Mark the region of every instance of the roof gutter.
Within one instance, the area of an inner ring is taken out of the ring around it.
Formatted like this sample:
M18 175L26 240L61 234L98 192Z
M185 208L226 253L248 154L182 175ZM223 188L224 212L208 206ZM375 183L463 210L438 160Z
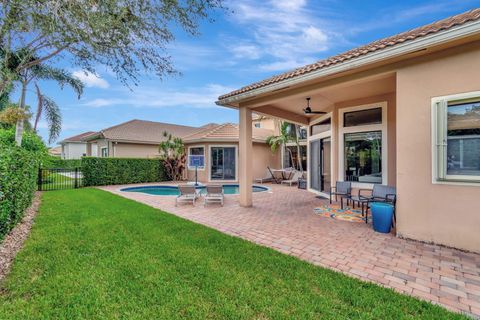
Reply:
M350 59L346 62L340 63L298 76L255 89L216 101L217 105L232 107L233 104L249 98L281 89L287 86L293 86L311 80L355 69L364 66L385 60L389 58L401 56L434 46L439 45L480 33L480 19L472 22L461 25L420 38L413 40L387 48L369 53L359 57Z

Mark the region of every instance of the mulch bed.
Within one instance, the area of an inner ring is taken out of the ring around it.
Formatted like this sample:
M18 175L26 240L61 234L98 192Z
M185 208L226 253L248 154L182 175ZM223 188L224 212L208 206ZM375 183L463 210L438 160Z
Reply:
M35 216L37 215L39 206L41 201L40 192L37 192L34 197L32 204L26 211L24 216L20 223L18 223L4 239L2 243L0 243L0 280L3 280L10 270L12 264L16 255L22 247L29 234L34 221Z

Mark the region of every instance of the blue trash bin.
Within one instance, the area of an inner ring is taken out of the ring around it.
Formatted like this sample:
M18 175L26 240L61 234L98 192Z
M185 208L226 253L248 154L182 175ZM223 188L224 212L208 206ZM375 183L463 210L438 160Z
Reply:
M371 208L372 220L373 224L373 228L376 232L385 233L390 233L393 216L393 212L394 208L391 204L379 202L374 202L370 204Z

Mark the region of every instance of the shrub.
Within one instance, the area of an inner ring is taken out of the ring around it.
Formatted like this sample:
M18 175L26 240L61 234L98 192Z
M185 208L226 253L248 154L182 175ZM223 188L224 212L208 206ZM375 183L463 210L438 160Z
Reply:
M0 192L4 195L0 202L0 241L8 233L23 216L24 212L31 204L34 193L36 189L36 185L38 169L38 158L36 153L18 147L2 146L0 150Z
M90 186L109 185L165 181L165 175L163 163L158 159L117 158L82 157L82 169L84 186Z
M42 165L42 167L47 168L56 168L71 169L80 168L82 164L81 159L61 159L57 157L49 155L46 159Z
M23 135L22 142L22 148L28 151L36 152L40 156L42 157L42 160L48 155L48 150L41 138L33 132L29 131L25 131ZM15 128L10 128L8 129L0 129L0 148L11 146L11 147L15 146Z

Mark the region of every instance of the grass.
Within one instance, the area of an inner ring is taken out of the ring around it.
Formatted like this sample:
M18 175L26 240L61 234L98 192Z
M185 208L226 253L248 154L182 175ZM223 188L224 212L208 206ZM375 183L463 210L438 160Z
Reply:
M44 193L41 208L30 237L16 259L11 273L0 286L0 319L225 319L459 319L463 317L431 304L303 262L297 259L182 219L130 200L97 189L80 189Z

